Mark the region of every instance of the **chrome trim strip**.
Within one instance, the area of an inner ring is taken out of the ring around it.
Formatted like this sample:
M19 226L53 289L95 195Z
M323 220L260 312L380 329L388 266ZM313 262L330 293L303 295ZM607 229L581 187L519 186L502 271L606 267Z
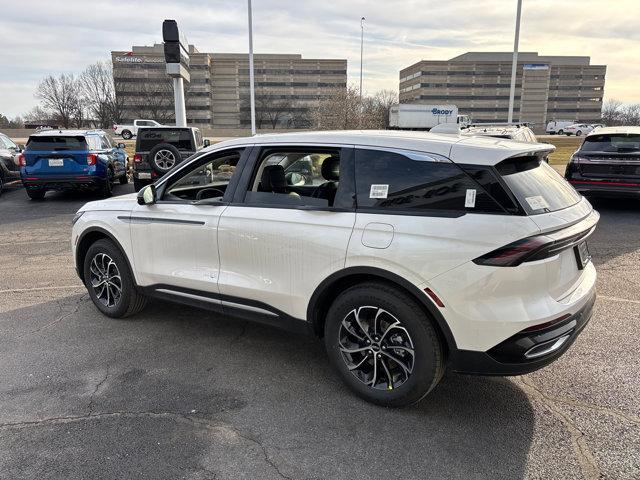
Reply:
M202 226L206 225L204 221L185 220L179 219L166 218L150 217L139 217L133 216L129 217L123 216L118 216L117 218L122 221L132 223L150 223L173 224L195 225Z
M211 303L220 304L220 300L203 296L173 290L167 289L156 289L156 292L167 293L173 295L181 296L187 298L204 301Z
M270 311L262 308L246 305L228 301L222 300L221 302L223 306L227 306L233 308L237 308L255 312L255 313L259 313L271 316L278 317L276 313Z

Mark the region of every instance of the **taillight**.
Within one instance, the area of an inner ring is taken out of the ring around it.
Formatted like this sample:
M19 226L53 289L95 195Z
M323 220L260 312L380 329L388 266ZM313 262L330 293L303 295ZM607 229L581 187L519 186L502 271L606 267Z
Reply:
M22 154L21 153L18 157L19 166L21 167L25 167L26 165L26 160L24 155Z
M535 236L513 242L503 247L499 248L473 260L473 262L479 265L484 265L502 267L515 266L519 265L528 258L532 256L544 246L553 241L545 236Z
M117 130L118 126L119 125L114 124L112 128L113 128L114 131Z
M97 162L97 154L88 154L87 157L87 165L95 165Z
M135 163L139 163L142 162L142 156L139 154L134 154L134 161Z

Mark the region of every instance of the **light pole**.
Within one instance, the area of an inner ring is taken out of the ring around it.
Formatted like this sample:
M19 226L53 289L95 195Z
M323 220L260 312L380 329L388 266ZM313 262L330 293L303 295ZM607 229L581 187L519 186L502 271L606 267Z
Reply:
M360 93L360 103L362 107L363 87L363 39L364 27L365 17L361 17L361 39L360 72L360 89L359 87Z
M510 91L509 103L508 118L508 123L512 123L513 119L514 102L515 94L516 75L517 69L518 51L519 37L521 13L522 4L522 0L518 0L517 7L516 23L515 32L514 45L512 69Z
M256 135L255 108L254 76L253 42L252 39L252 7L251 0L248 0L248 19L249 41L249 66L250 88L250 104L251 128L252 136Z

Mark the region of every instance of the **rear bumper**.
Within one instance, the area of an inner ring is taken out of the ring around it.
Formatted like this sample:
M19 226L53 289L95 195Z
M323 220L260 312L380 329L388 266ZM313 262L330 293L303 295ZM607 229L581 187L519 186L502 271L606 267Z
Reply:
M105 178L97 176L77 175L65 176L45 177L31 176L22 177L22 183L26 189L64 190L77 189L94 189L100 187L105 182Z
M567 351L591 318L592 312L596 297L594 290L589 299L581 309L562 322L546 329L534 332L518 333L485 352L465 350L455 350L450 356L450 368L459 373L483 375L519 375L529 373L539 369L554 361Z
M576 179L568 179L569 183L579 192L583 194L603 196L622 197L640 198L640 182L636 179L621 179L617 180L598 180Z

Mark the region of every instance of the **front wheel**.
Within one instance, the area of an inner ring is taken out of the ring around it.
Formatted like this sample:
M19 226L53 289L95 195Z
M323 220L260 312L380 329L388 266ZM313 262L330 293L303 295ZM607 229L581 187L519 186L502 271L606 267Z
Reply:
M580 137L582 135L582 131L580 130L579 130L576 132L576 136Z
M132 138L132 132L128 130L124 130L122 133L122 138L127 140Z
M418 402L436 386L444 372L444 355L442 345L430 320L414 299L402 291L381 283L365 283L350 288L342 293L334 302L328 312L325 325L325 344L330 361L350 388L361 397L375 404L391 407L402 407Z
M557 133L559 135L565 134L564 133L564 132L561 128Z
M115 244L108 240L102 238L90 246L84 260L84 281L94 305L104 314L113 318L122 318L139 312L146 304L146 297L140 294L136 289L132 275L124 256Z

